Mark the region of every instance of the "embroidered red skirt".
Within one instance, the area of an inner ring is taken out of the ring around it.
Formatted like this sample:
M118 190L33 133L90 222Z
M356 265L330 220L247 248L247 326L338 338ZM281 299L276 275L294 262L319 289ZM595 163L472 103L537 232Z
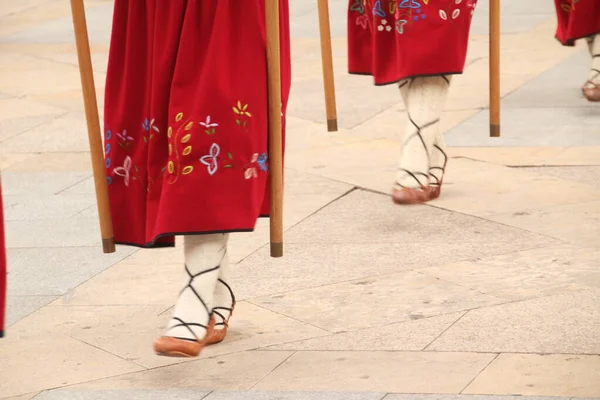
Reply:
M212 1L190 0L116 0L105 97L105 162L116 243L147 247L173 246L175 235L248 231L252 231L259 216L268 214L268 114L265 13L263 0L226 0ZM287 0L280 0L282 91L284 115L290 88L289 16Z
M6 284L7 276L6 255L4 233L3 205L2 200L2 196L1 183L0 186L0 338L4 336L5 317L6 307Z
M410 77L462 73L465 63L472 15L476 6L477 0L350 0L348 14L348 52L350 73L372 75L376 85L391 84Z
M576 40L596 34L600 33L600 0L555 0L558 23L556 38L564 45L573 46Z

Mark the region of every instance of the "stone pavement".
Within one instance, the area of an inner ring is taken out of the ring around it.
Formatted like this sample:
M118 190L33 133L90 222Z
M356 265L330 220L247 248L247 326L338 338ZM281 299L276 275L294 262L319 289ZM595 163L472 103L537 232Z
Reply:
M578 89L586 77L587 55L583 47L563 49L553 40L554 18L551 0L503 0L503 138L487 138L487 1L481 4L474 23L466 72L454 81L443 123L453 155L443 197L427 206L395 207L388 197L405 117L396 87L373 88L370 79L345 74L345 0L330 0L341 130L334 134L326 133L315 0L291 0L293 19L294 83L289 122L286 206L286 258L278 260L268 258L266 221L261 221L253 235L234 235L230 249L235 262L234 284L240 300L229 338L222 344L208 349L198 361L154 357L150 345L166 323L177 293L182 259L180 249L145 251L123 248L111 256L101 255L77 65L67 0L2 0L0 6L0 165L4 185L9 254L9 336L0 342L0 399L141 399L430 400L514 400L517 396L600 397L600 108L584 101ZM105 76L112 1L86 0L100 100Z

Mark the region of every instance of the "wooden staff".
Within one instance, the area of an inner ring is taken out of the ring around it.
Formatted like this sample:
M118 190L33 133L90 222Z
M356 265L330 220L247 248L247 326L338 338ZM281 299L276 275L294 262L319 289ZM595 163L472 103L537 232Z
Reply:
M115 253L115 246L112 222L111 218L105 169L103 147L98 111L91 56L85 11L83 0L71 0L71 6L80 71L90 147L93 172L102 239L103 253Z
M330 20L328 0L318 0L319 24L320 30L322 61L325 98L327 121L327 127L329 132L334 132L338 130L336 103L333 62L331 38Z
M500 86L500 36L501 32L500 19L500 0L490 0L490 30L489 34L490 38L490 61L489 59L490 67L490 137L500 137L500 105L501 101Z
M283 257L283 195L282 118L281 75L280 40L280 29L279 0L266 0L267 61L268 69L268 92L269 114L269 147L270 181L270 248L272 257Z

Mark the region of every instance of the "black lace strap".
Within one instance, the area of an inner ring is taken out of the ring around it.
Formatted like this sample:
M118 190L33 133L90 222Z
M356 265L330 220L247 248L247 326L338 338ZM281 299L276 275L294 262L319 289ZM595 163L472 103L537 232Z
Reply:
M434 148L438 150L442 155L444 159L443 164L442 166L438 166L430 167L429 172L430 172L429 176L434 178L435 182L430 182L430 185L440 186L442 182L441 182L443 177L445 173L445 169L448 161L448 157L441 147L436 144L434 144ZM441 174L442 178L438 178L436 175L431 173L433 171L441 171Z

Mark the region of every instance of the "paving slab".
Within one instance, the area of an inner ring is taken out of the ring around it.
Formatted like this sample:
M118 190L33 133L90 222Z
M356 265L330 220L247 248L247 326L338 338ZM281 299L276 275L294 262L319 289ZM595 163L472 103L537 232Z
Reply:
M600 339L597 334L597 327L600 323L600 311L598 305L600 301L600 290L591 290L584 292L563 294L507 304L470 311L454 325L440 336L428 349L434 351L463 351L509 353L531 353L600 354ZM483 393L498 393L496 392L479 392Z
M0 365L0 374L3 378L0 382L0 397L8 397L102 378L141 370L143 368L58 332L37 336L31 336L24 338L20 335L8 335L0 344L0 357L3 361ZM52 364L52 368L47 367Z
M522 300L570 292L584 291L590 288L600 288L600 272L597 267L597 261L600 256L600 250L595 247L583 247L575 245L558 245L508 253L500 255L480 258L421 269L422 273L485 293L509 300Z
M2 171L2 182L3 196L29 196L33 197L48 196L56 194L66 190L91 177L91 171L81 172L16 172ZM93 181L92 183L92 192L82 194L93 194Z
M6 325L9 327L20 320L34 312L38 309L56 300L57 296L31 295L32 296L12 295L7 295L6 318Z
M130 255L138 250L131 248L119 248L117 252L112 254L103 254L101 246L93 247L15 248L8 248L8 262L9 280L8 291L9 295L27 296L42 295L60 296Z
M164 390L96 390L86 391L66 389L61 389L44 392L35 397L36 400L60 400L64 399L75 400L118 400L122 399L135 400L162 400L166 399L175 400L199 400L206 399L210 392L205 392L197 390L180 390L176 389Z
M259 390L302 390L309 387L313 390L323 391L392 392L417 393L458 393L496 357L491 354L456 353L368 352L298 352L254 387Z
M334 392L279 392L257 391L250 391L246 392L215 392L207 396L205 400L382 400L386 394L372 393Z
M250 299L253 303L279 313L332 332L339 332L383 326L394 323L473 309L507 302L505 300L488 295L460 286L456 285L413 271L408 271L402 273L373 277L277 295Z
M319 351L419 351L424 349L453 324L463 316L465 312L459 312L382 326L375 329L371 327L363 329L339 333L306 340L268 347L269 350Z
M492 394L517 394L525 396L553 396L600 397L600 356L548 355L524 354L502 354L480 375L465 389L464 393L469 394L487 393Z
M73 387L72 389L81 390L89 390L108 389L112 390L135 389L147 390L149 388L160 390L176 388L180 390L187 390L192 389L200 391L214 390L243 391L249 390L291 356L292 352L251 351L214 357L214 358L184 362L180 364L133 373L126 374L116 377L87 382Z

